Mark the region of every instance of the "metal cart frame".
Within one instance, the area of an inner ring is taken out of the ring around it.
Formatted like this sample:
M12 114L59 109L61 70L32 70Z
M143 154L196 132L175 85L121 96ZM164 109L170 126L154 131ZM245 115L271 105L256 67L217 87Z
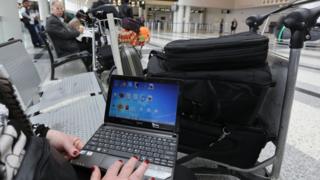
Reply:
M315 26L317 20L320 15L320 6L312 9L298 9L288 14L285 20L285 26L290 29L292 36L290 40L290 55L287 64L281 64L286 66L287 72L286 74L282 74L285 85L282 85L284 90L281 108L278 114L280 118L276 128L276 139L272 143L276 146L275 154L262 162L257 163L254 167L246 169L240 168L226 164L214 161L214 163L218 165L218 168L210 169L212 168L194 168L193 171L197 174L201 175L220 174L232 175L242 179L273 180L279 179L285 148L290 118L294 95L298 69L301 51L306 40L310 39L309 32L311 27ZM270 14L279 12L282 10L277 10L265 16L253 16L248 18L247 21L251 31L257 32L258 28ZM304 1L296 3L298 5L315 1L309 0L311 1ZM269 173L266 168L272 165L272 169ZM293 3L281 9L293 7ZM275 57L276 59L280 57Z
M114 18L113 14L109 13L108 15L107 13L107 19L104 19L100 20L96 19L93 25L92 30L98 29L99 32L102 36L105 42L103 43L107 42L108 36L110 37L110 42L114 61L118 76L119 75L123 75L123 70L122 66L120 53L119 48L117 29L115 25L115 20L121 22L121 19L117 18ZM92 61L93 71L97 71L97 59L96 55L97 45L94 32L92 35ZM109 29L108 32L105 28L107 24Z

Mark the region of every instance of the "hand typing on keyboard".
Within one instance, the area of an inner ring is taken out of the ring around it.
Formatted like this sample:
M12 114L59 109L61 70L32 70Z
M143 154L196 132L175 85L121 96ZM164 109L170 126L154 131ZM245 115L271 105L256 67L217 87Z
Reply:
M113 165L108 168L107 172L103 178L101 178L101 174L100 170L97 166L93 166L93 171L90 180L142 180L144 176L144 174L148 168L149 161L147 160L143 161L137 169L136 167L138 163L139 162L138 157L135 156L130 158L126 164L124 164L122 160L120 160L116 161ZM152 177L150 180L154 180L156 179Z
M82 141L78 138L71 135L66 134L62 132L51 129L47 132L47 133L46 137L51 145L64 155L66 159L71 160L69 159L73 159L78 156L79 156L79 152L83 147L84 145Z
M153 136L148 135L139 133L127 132L122 130L118 130L101 128L89 141L85 147L86 150L101 153L106 153L112 155L128 158L134 156L138 156L142 161L147 159L150 163L163 166L173 167L174 165L176 145L176 140L168 138Z

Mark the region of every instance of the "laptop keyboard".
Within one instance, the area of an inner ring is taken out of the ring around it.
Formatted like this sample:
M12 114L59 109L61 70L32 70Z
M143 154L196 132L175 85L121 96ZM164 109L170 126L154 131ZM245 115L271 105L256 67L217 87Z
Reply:
M115 129L108 129L105 127L101 127L94 135L89 141L86 145L84 149L86 150L103 153L129 158L135 155L139 157L141 161L148 159L151 163L159 165L173 167L175 159L176 151L176 140L171 139L167 138L159 137L133 132L128 132L123 130Z

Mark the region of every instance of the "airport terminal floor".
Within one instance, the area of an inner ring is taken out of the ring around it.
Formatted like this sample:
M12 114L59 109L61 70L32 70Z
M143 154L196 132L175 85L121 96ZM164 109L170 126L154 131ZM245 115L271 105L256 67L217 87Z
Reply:
M281 171L280 179L285 180L318 180L320 176L320 122L320 60L320 54L319 47L313 48L303 48L296 87L291 118L285 151L284 160ZM152 32L151 40L142 50L143 57L142 62L143 67L147 67L149 52L152 50L162 49L167 43L177 39L204 38L217 37L218 33L205 33L201 34L187 33ZM43 82L49 81L50 67L49 57L46 50L42 49L34 49L28 34L24 32L23 41L26 48L31 57L36 57L33 61ZM56 77L61 78L66 77L85 72L86 70L83 64L79 61L74 61L57 68ZM281 45L277 44L273 36L270 35L270 43L269 41L270 50L282 56L289 57L289 49L287 45ZM205 164L210 166L210 162L202 159L197 159L187 164L188 167L194 167ZM225 180L237 179L232 177L218 176L199 176L199 179L204 180L210 179ZM268 143L261 153L261 158L273 153L274 147ZM104 83L107 80L102 77ZM106 82L103 88L107 88Z

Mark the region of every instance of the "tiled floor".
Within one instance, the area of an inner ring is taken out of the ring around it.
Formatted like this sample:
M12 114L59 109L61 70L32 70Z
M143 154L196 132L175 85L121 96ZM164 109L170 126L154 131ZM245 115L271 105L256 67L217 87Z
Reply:
M290 125L281 175L281 179L286 180L319 180L320 174L320 94L320 54L319 50L303 50L301 60L298 77L297 86L298 88L296 92L292 112ZM201 38L216 37L216 34L192 34L154 33L152 37L150 44L146 45L143 50L143 59L142 61L143 67L147 67L148 55L151 49L160 49L167 43L176 39ZM79 61L64 65L57 70L57 77L62 78L74 74L85 72L83 64ZM34 62L35 63L43 81L47 81L50 72L48 56L45 52L42 57ZM271 44L271 49L282 55L287 56L289 51L287 47L275 45ZM28 41L28 36L25 36L25 43L29 53L34 54L41 52L41 50L30 47L30 41ZM267 146L264 151L262 157L272 153L272 146ZM203 180L212 179L233 179L226 177L218 177L204 177L198 178ZM200 164L205 164L205 161L196 161L188 165L196 166Z

